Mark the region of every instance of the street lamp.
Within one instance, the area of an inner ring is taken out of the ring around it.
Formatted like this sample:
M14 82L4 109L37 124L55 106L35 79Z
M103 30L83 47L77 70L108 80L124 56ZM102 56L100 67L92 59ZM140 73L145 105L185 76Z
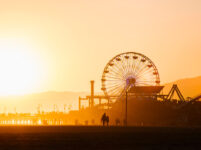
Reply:
M127 103L128 95L128 91L126 89L126 95L125 108L125 126L127 126Z

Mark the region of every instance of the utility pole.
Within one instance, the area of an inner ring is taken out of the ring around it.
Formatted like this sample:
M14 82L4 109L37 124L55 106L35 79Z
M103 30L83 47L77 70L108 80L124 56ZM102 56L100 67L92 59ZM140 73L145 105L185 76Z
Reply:
M128 93L126 89L126 95L125 108L125 126L127 126L127 105Z
M91 80L91 97L90 102L91 100L90 105L90 106L94 106L94 80Z

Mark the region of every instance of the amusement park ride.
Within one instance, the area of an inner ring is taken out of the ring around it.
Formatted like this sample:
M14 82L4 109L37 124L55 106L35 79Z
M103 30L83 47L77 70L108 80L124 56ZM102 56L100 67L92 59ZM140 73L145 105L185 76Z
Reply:
M144 99L150 100L169 101L173 101L175 91L178 97L177 101L187 101L183 96L180 91L177 85L173 85L169 93L165 95L160 93L165 86L160 86L160 79L158 71L155 65L149 58L142 54L134 52L125 52L127 53L122 53L114 57L108 62L103 71L101 82L102 82L102 86L101 90L103 91L104 95L94 95L94 81L91 81L91 95L89 95L84 98L79 97L79 110L83 109L82 108L82 101L88 101L88 106L93 107L95 103L94 102L95 98L99 100L99 105L103 105L108 106L104 108L110 108L111 104L119 100L127 100L127 95L130 98L134 98L139 100ZM193 102L198 100L201 96L197 96L188 102ZM107 103L102 104L102 100L106 100Z

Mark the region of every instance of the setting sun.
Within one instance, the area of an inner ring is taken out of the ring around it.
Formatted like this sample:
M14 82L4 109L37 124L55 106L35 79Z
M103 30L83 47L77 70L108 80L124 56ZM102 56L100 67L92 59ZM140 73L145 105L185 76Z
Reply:
M32 91L35 86L36 88L36 84L39 84L41 79L41 65L40 67L39 60L33 55L34 49L29 44L24 41L19 40L15 39L2 39L4 40L0 40L0 66L1 70L0 77L0 95L14 95L25 94Z

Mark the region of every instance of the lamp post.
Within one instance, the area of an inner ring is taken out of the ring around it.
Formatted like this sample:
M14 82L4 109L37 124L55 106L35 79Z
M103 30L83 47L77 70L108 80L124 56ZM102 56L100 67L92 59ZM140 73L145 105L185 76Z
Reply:
M128 93L126 89L126 95L125 108L125 126L127 126L127 105Z

